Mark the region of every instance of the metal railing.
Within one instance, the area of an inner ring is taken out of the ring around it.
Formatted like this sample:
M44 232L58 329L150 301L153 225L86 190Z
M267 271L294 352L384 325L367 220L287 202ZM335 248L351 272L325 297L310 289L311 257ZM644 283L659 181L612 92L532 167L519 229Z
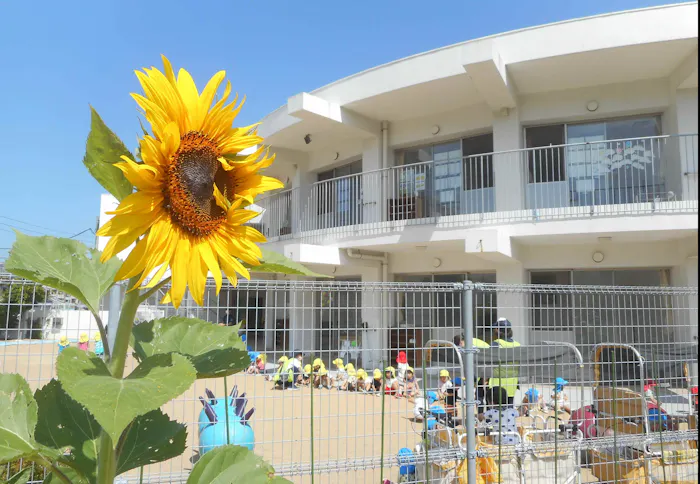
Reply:
M413 482L436 484L459 482L452 473L457 466L474 464L483 479L494 469L505 481L544 484L555 482L624 482L636 468L660 482L697 481L697 407L690 389L697 385L697 288L519 285L458 283L371 283L299 281L240 281L238 288L225 284L218 295L211 280L200 308L187 296L178 310L159 303L164 289L141 308L139 319L189 315L222 324L241 322L249 351L268 355L264 373L274 374L278 357L303 351L303 366L319 357L329 371L328 388L300 383L300 391L282 391L262 374L229 376L227 388L246 393L249 407L257 409L250 423L255 435L254 452L270 462L277 472L296 483L378 483L385 477L396 483L407 458L416 471ZM0 342L0 371L21 374L34 390L55 378L59 338L66 335L74 347L83 331L90 337L89 351L97 328L89 312L65 305L70 297L12 276L0 279L0 327L9 339ZM198 428L205 388L223 399L223 378L199 380L187 392L163 406L163 411L189 427L185 455L144 467L143 482L184 482L201 452ZM535 314L543 309L543 295L562 294L567 309L586 317L562 328L544 329ZM395 367L398 394L374 391L372 370ZM332 362L338 357L370 374L364 392ZM20 461L0 468L0 479L28 464ZM567 380L560 399L555 398L555 378ZM125 482L141 481L136 469L120 477ZM416 379L409 395L409 364ZM451 386L440 380L442 370L448 371ZM37 468L32 482L40 482L43 470ZM514 420L499 420L499 416L518 415ZM403 351L406 364L396 362ZM102 309L110 308L110 301L103 300ZM511 339L522 345L506 347ZM129 369L137 363L129 356Z
M262 199L259 204L269 210L262 220L269 239L388 229L413 224L454 223L463 226L639 214L686 212L697 212L698 188L698 135L688 134L577 143L489 153L453 159L436 160L372 171L327 180L281 192Z

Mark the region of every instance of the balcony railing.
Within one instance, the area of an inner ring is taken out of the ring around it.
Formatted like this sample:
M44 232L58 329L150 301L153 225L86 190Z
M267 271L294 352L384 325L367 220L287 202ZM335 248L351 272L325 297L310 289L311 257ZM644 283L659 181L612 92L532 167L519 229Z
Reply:
M698 188L698 135L663 136L570 144L497 152L452 159L442 159L345 176L279 192L255 202L267 210L263 218L263 231L270 240L286 237L387 229L407 224L454 223L467 226L484 224L664 212L697 212Z

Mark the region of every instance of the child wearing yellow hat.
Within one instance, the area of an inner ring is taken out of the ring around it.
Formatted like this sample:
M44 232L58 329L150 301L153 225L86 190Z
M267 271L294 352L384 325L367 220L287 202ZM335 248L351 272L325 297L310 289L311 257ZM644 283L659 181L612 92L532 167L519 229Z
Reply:
M67 337L67 336L64 335L60 337L58 344L58 352L59 354L66 348L70 346L70 343Z
M340 389L350 391L356 391L357 387L357 373L352 363L348 363L345 367L345 370L347 374L347 380Z
M372 391L374 392L378 392L381 390L382 380L382 372L378 369L374 369L373 374L373 379L367 382L365 389L368 392Z
M389 366L385 368L385 393L389 395L394 395L397 399L399 396L399 383L396 377L396 371L393 366Z
M303 371L300 377L300 381L298 382L300 385L307 386L309 385L311 380L312 368L311 364L307 364L303 367Z
M439 398L443 399L447 396L448 390L453 389L453 385L448 370L444 369L439 372L440 384L438 391Z
M418 384L412 367L408 366L406 369L405 373L404 388L403 393L406 398L412 398L417 396L419 392Z
M347 388L347 383L348 375L343 361L341 358L337 358L332 362L336 367L336 375L334 379L332 379L332 383L335 388L339 390Z
M103 356L104 354L104 348L100 333L96 333L93 338L94 340L95 347L94 351L97 356Z
M87 333L81 333L79 338L78 347L79 349L84 351L88 351L89 339L89 337Z
M328 371L325 367L325 365L320 358L316 358L312 364L312 369L314 376L314 382L313 384L315 388L320 388L325 387L330 390L331 388L330 380L328 375Z
M266 358L266 354L258 354L253 362L249 366L246 372L248 374L262 374L265 372Z
M363 392L366 391L366 386L369 382L369 378L367 372L363 369L361 368L357 370L357 374L356 389Z
M281 356L278 360L277 362L278 364L276 368L274 373L266 376L267 381L273 381L275 375L281 372L288 360L288 357L284 356Z

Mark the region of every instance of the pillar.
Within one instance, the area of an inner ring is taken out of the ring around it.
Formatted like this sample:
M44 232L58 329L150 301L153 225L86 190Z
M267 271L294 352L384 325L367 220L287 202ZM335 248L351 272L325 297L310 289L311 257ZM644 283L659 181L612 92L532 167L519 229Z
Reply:
M493 161L496 211L522 210L525 206L524 201L526 165L526 159L521 151L511 151L521 149L523 145L522 140L522 128L519 118L519 112L515 109L494 113L493 128L493 148L495 153Z
M505 290L497 293L498 318L504 317L508 319L512 324L514 339L522 345L529 345L529 337L531 328L527 310L530 305L530 298L528 293L521 291ZM523 267L521 263L516 261L511 263L501 264L497 269L496 279L498 284L520 285L528 283L527 271Z

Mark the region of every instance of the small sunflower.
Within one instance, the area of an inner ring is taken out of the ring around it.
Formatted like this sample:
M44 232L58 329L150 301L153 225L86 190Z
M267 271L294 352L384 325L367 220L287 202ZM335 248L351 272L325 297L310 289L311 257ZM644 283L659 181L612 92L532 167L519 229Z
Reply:
M142 164L123 156L116 165L136 188L135 192L123 199L113 214L113 218L98 231L98 236L111 236L102 256L103 262L137 242L117 274L117 281L141 275L135 287L139 287L148 276L156 271L146 288L157 284L169 267L172 275L172 286L165 299L178 308L188 286L195 301L202 306L207 273L212 272L219 292L222 282L222 270L235 286L238 274L249 279L249 272L240 261L253 265L259 264L261 252L257 244L265 241L263 234L245 224L258 214L245 208L260 193L284 187L279 180L262 175L260 171L270 165L274 159L263 146L247 156L238 154L263 142L254 125L235 129L232 125L244 102L237 104L238 96L226 105L231 92L229 81L222 96L214 104L214 97L226 75L223 71L213 75L200 95L190 74L182 68L176 77L168 59L163 57L164 73L154 67L136 73L145 95L132 94L151 126L152 133L139 140Z

